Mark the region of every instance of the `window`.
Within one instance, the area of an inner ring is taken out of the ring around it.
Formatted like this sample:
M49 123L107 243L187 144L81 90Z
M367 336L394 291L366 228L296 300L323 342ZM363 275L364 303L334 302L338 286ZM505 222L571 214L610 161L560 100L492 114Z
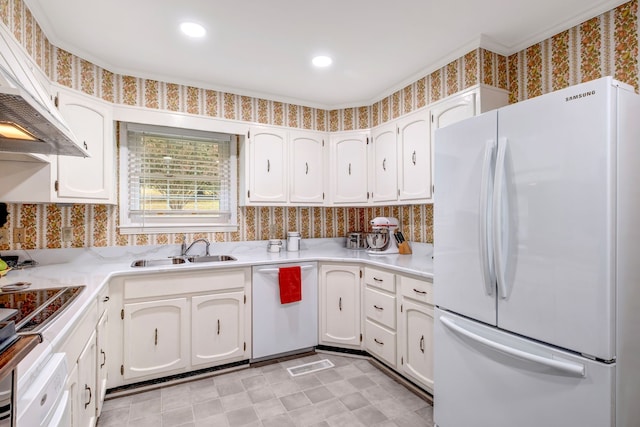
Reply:
M128 123L122 123L120 130L120 232L126 234L139 233L237 231L236 214L237 199L236 194L236 139L235 135Z

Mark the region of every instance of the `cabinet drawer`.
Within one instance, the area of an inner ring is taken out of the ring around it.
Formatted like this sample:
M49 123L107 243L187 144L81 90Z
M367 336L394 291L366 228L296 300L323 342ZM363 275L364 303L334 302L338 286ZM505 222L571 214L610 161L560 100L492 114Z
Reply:
M245 270L237 269L232 270L227 270L203 272L196 272L173 274L158 274L132 278L128 278L124 280L124 298L127 299L181 295L189 293L212 292L244 287L246 274Z
M396 362L396 333L388 330L374 323L367 319L365 322L365 343L367 351L377 356L395 368Z
M369 286L373 286L390 292L395 292L395 275L392 273L367 267L365 269L365 284Z
M433 304L433 284L429 281L401 276L400 279L402 296L429 304Z
M365 290L365 297L364 301L365 305L365 316L368 318L392 329L396 330L396 300L395 296L392 296L367 287Z

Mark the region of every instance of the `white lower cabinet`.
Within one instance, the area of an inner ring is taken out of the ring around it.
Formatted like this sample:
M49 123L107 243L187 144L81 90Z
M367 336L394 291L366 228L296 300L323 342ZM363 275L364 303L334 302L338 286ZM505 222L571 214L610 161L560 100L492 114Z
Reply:
M365 267L363 292L364 346L366 351L387 365L393 368L419 386L431 392L433 391L433 338L434 314L431 282L425 280L399 274L377 268Z
M172 299L124 304L124 379L130 379L168 372L186 368L188 361L188 335L189 329L186 298L176 298Z
M361 267L356 265L322 264L319 270L320 279L319 316L319 328L320 344L344 346L350 348L360 348L362 339L361 326L360 296L361 292Z
M191 365L209 364L226 360L244 355L244 343L245 315L244 292L227 293L199 296L193 297L191 301Z
M69 372L67 376L66 388L69 393L71 416L71 427L91 427L95 426L98 414L97 410L99 397L97 390L97 369L96 365L97 357L97 337L96 326L98 322L97 309L95 302L88 310L69 337L61 345L60 351L66 353L66 360Z
M97 353L96 338L96 333L94 330L81 353L77 361L78 373L78 395L80 396L79 419L79 426L94 426L97 420L96 399L97 401L96 384L96 357Z
M234 268L183 272L176 271L115 278L110 283L110 303L108 377L107 383L110 388L249 359L251 354L251 298L251 272L249 268Z
M96 329L96 354L97 358L96 367L97 380L96 387L96 404L97 408L96 415L100 416L102 409L102 405L106 394L108 373L107 368L107 339L108 317L108 313L105 311L101 316Z
M430 282L407 277L399 277L401 290L400 316L399 323L400 335L399 333L398 368L401 373L407 376L415 382L433 392L433 341L434 319L434 308L432 304L432 286Z

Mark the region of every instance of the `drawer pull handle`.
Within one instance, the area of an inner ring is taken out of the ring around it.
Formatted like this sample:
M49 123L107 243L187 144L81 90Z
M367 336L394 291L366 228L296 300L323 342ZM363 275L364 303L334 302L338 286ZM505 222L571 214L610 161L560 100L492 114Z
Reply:
M342 299L340 296L339 301L339 310L342 311Z
M413 291L420 294L426 295L428 293L425 291L421 291L414 288L413 287Z
M349 163L348 166L348 174L351 175L351 163Z
M220 321L218 318L217 323L217 335L220 335Z
M159 329L155 328L155 336L154 340L156 347L158 344L158 330Z
M305 174L308 175L309 169L309 167L308 162L305 162Z
M378 305L373 305L374 308L378 310L384 310L384 308L382 307L376 306Z
M85 391L88 391L89 393L89 398L87 402L85 402L85 406L84 404L85 410L91 402L92 400L92 391L90 387L86 384L85 385Z
M267 172L270 172L270 161L271 160L267 159Z
M386 170L386 158L384 158L382 163L382 167L385 172Z
M382 345L384 345L384 343L380 341L377 340L377 338L374 338L374 340L377 344Z
M376 277L374 277L373 280L377 282L383 282L384 280L385 279L380 279Z
M419 344L421 352L424 354L425 349L424 348L424 335L423 335L420 340Z
M414 150L412 154L412 161L413 165L416 165L416 151Z
M105 351L101 349L100 352L101 353L103 357L103 361L100 366L100 368L103 368L105 366L106 362L106 355Z
M108 302L110 298L109 296L105 296L103 300L103 302Z

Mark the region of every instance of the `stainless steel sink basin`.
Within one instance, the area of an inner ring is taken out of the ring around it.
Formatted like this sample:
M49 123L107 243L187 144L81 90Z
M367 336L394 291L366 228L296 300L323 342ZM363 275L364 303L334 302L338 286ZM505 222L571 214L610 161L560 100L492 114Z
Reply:
M238 260L234 257L229 255L209 255L205 256L174 257L148 260L146 259L136 260L131 265L131 267L147 267L162 266L179 265L187 263L201 263L220 262L233 261Z
M171 257L173 258L168 258L148 260L144 259L134 261L131 265L131 267L147 267L158 266L175 265L184 264L188 261L186 259L178 257Z
M214 262L218 262L233 261L238 260L234 257L229 255L208 255L206 256L196 256L187 258L189 262L197 263Z

